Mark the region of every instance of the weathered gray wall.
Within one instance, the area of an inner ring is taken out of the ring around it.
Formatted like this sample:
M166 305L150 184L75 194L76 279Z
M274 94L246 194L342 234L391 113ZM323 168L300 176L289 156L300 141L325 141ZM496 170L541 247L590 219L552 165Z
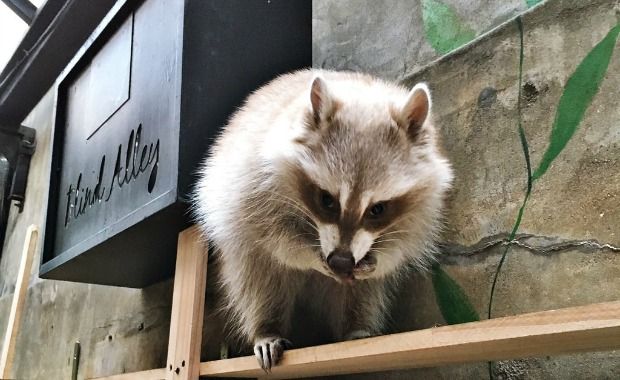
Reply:
M457 178L448 213L447 248L441 264L462 286L481 315L485 314L492 274L499 260L500 246L485 247L481 242L502 240L511 227L523 196L525 181L523 160L516 129L518 34L512 23L453 55L419 71L440 56L425 37L418 1L314 0L315 66L362 70L410 84L421 79L428 81L433 91L436 116L446 150L455 165ZM590 239L620 247L620 177L616 174L620 163L620 110L617 105L620 85L620 55L617 48L605 79L578 132L547 174L537 183L523 221L522 230L521 247L513 246L500 279L494 311L495 316L620 299L620 250L577 246L573 243ZM169 281L141 290L39 280L33 268L23 323L18 339L15 379L69 379L73 341L81 340L82 350L79 378L98 376L165 366L172 286ZM619 0L551 0L524 17L525 39L524 82L529 82L538 90L529 92L524 111L524 126L529 139L533 163L538 163L547 143L554 111L566 80L583 57L618 20ZM0 337L4 332L26 227L33 223L43 226L49 169L53 98L51 91L23 123L37 129L39 145L31 165L26 205L22 215L12 211L0 269ZM620 352L606 352L508 362L499 367L507 379L545 379L554 378L612 379L620 377ZM394 331L403 331L444 323L434 300L432 285L426 275L416 274L404 287L394 314ZM495 1L442 0L451 6L467 26L479 34L526 9L525 0ZM477 364L354 376L361 379L458 378L486 378L486 363ZM205 334L209 357L217 354L219 324L208 319ZM479 94L488 86L497 92L479 103Z
M398 80L414 72L442 55L434 50L431 44L425 36L423 18L423 1L413 0L343 0L313 0L313 63L315 67L364 71L378 74L385 78ZM476 35L480 35L527 8L525 0L445 0L441 2L456 12L464 27L471 30Z

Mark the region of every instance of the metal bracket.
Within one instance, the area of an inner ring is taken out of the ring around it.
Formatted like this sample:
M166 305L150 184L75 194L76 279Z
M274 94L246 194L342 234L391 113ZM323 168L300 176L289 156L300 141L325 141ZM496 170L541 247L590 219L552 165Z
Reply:
M10 201L15 201L20 213L23 211L28 176L30 163L31 158L35 151L36 145L36 130L28 127L20 126L18 133L21 137L21 140L19 148L12 182L8 197Z

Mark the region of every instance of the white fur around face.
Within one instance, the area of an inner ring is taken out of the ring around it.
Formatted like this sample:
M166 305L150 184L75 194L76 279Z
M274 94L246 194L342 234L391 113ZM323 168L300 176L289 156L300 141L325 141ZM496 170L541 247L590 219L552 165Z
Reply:
M362 229L359 229L355 234L352 240L351 245L351 249L354 259L356 263L360 261L368 252L374 241L375 237L372 233Z
M374 192L372 191L364 191L360 197L360 201L358 207L358 214L363 215L370 203L373 198Z
M350 193L350 188L349 184L345 182L346 183L342 183L340 190L340 195L339 202L342 208L344 208L347 203Z
M340 241L340 236L339 231L337 226L332 224L318 224L319 236L321 244L322 252L326 259L332 251L339 245Z

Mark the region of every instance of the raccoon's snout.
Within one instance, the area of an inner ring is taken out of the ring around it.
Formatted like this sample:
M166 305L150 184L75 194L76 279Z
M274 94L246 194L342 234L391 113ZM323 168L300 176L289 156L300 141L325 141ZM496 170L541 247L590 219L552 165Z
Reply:
M327 259L327 263L329 267L336 275L349 278L353 276L353 270L355 263L352 252L343 250L336 249L329 255Z

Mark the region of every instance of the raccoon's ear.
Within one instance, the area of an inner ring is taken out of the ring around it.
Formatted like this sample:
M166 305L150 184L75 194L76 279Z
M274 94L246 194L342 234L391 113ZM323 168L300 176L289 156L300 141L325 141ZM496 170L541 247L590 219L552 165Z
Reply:
M316 124L327 118L333 113L335 102L328 89L326 82L322 77L317 75L313 79L310 90L310 97L313 119Z
M417 83L409 93L405 102L401 109L401 119L406 129L407 133L412 141L417 141L425 123L429 117L431 109L431 98L429 89L425 83Z

